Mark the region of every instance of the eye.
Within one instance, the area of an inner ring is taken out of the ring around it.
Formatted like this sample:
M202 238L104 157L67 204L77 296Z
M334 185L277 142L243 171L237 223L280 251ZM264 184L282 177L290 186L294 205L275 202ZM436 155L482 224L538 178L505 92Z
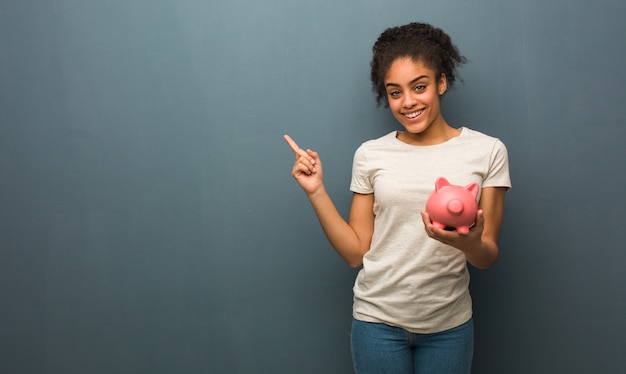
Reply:
M414 91L419 92L423 91L427 88L426 87L425 85L417 85L416 87L415 85Z
M400 91L398 90L392 90L394 91L390 91L389 90L388 95L393 98L398 96L400 95Z

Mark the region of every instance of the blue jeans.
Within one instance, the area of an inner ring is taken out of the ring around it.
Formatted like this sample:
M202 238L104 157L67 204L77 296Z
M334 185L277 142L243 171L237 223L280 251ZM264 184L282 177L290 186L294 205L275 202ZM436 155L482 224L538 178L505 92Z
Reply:
M457 327L442 332L430 334L420 334L412 333L400 328L380 323L370 323L353 319L351 335L351 346L354 369L357 374L381 374L385 373L398 374L470 374L473 352L473 341L474 331L472 319Z

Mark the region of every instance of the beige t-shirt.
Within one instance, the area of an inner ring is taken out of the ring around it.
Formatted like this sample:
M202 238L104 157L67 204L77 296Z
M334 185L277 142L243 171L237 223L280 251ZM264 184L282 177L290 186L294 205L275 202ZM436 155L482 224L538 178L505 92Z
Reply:
M420 213L439 176L446 177L451 184L462 185L477 182L481 187L511 187L507 150L499 139L462 127L460 135L440 144L429 146L410 145L397 140L395 131L380 138L365 142L355 152L350 190L363 194L374 193L375 228L370 249L364 256L363 265L355 280L353 315L355 319L370 322L381 322L417 333L434 333L458 326L472 318L472 304L469 292L469 274L464 254L457 249L430 238L426 235Z

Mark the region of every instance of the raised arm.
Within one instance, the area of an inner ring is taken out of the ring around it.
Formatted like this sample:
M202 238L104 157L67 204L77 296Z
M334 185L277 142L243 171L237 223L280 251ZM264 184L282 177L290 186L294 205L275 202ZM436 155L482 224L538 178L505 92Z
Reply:
M322 163L316 151L302 149L286 134L285 139L295 155L295 161L292 171L292 175L305 192L311 204L324 232L332 246L345 261L352 267L359 267L362 263L364 254L369 250L374 226L373 201L373 194L354 194L351 206L349 220L347 221L341 216L324 187Z

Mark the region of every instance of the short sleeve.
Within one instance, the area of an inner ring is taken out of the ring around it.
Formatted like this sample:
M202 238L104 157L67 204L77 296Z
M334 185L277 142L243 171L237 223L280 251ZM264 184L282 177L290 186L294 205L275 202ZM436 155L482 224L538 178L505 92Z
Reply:
M353 160L352 175L350 187L351 191L356 193L367 194L373 193L373 185L371 175L371 167L367 159L367 151L365 146L361 145L355 152Z
M490 157L489 170L483 182L483 187L504 187L511 188L511 181L509 167L508 153L506 147L503 142L498 139L495 140Z

